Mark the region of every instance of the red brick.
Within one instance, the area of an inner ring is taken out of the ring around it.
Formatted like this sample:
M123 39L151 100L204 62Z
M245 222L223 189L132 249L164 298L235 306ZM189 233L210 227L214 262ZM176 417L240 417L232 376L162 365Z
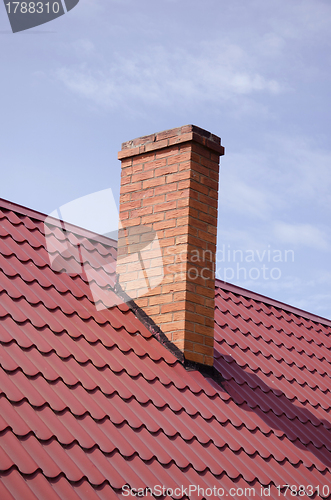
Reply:
M170 210L176 209L177 203L176 201L170 201L172 202L167 202L154 205L154 213L161 212L161 211L164 212Z
M177 192L178 184L179 183L170 183L172 184L167 184L159 186L160 187L155 187L154 191L155 195L156 196L161 194L165 194L173 192Z
M127 217L124 219L123 220L121 216L121 220L124 227L139 226L141 223L141 217L138 217L130 219ZM121 215L123 215L122 213Z
M213 161L205 158L201 158L201 164L206 167L218 173L219 171L219 165L218 161L216 162Z
M148 216L144 216L143 219L143 224L152 224L159 221L164 220L164 213L161 213L157 214L152 214Z
M194 180L191 181L191 186L193 190L197 191L198 193L202 193L206 195L208 195L209 191L208 187L206 186L201 185L200 183Z
M212 207L209 207L208 211L209 215L210 215L216 218L217 220L218 210Z
M121 161L121 165L122 169L123 169L127 167L132 165L132 158L126 158Z
M126 193L128 194L121 194L120 197L120 204L125 203L131 200L131 193Z
M209 225L208 226L208 233L210 233L216 236L217 236L217 227L216 227Z
M128 184L130 185L121 186L121 193L123 194L139 190L142 188L142 183L140 182L135 182L137 183Z
M158 324L162 324L172 322L173 318L172 312L167 314L161 314L153 316L153 320Z
M143 181L142 186L143 189L147 189L153 187L159 186L165 184L166 180L165 177L157 177L159 178L154 178L147 180Z
M195 162L194 162L192 166L193 171L194 171L207 177L209 177L209 172L208 168L205 167Z
M217 217L209 215L209 214L200 213L199 216L200 220L204 221L205 222L210 225L217 224Z
M160 222L154 223L153 225L153 229L158 230L171 228L176 226L176 221L175 219L171 219L169 220L163 220Z
M155 315L161 314L160 313L160 306L158 305L153 305L155 306L150 306L144 307L144 311L148 316Z
M187 170L173 174L170 174L167 176L166 181L168 183L178 182L180 181L189 179L191 176L191 171L188 171Z
M182 225L188 225L189 223L193 223L194 226L195 224L196 219L192 220L194 219L190 217L189 212L186 216L182 217L176 219L177 225L178 227Z
M145 150L146 152L153 151L163 148L164 148L169 145L167 139L163 139L165 140L154 141L156 142L150 142L145 145Z
M135 139L132 141L132 145L127 143L124 143L124 145L131 146L140 146L140 145L148 143L153 141L155 136L154 134L150 134L150 135L143 136Z
M211 243L215 243L216 241L216 236L213 234L200 230L198 232L198 237L205 241L207 241Z
M174 312L174 311L178 312L185 311L187 305L184 300L181 302L171 303L165 304L161 306L161 311L162 315L163 313Z
M157 177L170 174L176 172L178 172L178 166L176 165L166 165L168 166L161 167L154 170L155 173L154 176Z
M189 199L190 190L188 189L180 191L174 191L166 194L166 198L168 202L169 201L180 199ZM197 196L196 200L198 197L198 195L195 196Z
M149 153L151 152L144 154L140 154L139 156L133 157L132 162L133 165L143 164L152 160L155 159L155 153Z
M172 301L172 294L167 295L163 295L157 294L159 295L149 297L148 302L148 303L150 306L155 305L161 305Z
M166 219L171 219L175 218L176 219L180 217L187 217L188 215L188 208L184 207L186 208L182 208L169 211L166 212Z
M179 153L179 154L172 156L169 158L168 159L168 165L176 164L189 161L190 159L191 153L189 152L185 152L184 154L181 150Z
M167 158L174 155L178 153L179 149L179 147L177 146L172 146L168 148L163 150L156 151L155 158L158 159L163 158Z
M182 291L174 293L173 300L174 301L182 301L186 299L187 297L187 292L185 291Z
M189 234L193 234L197 231L193 229L195 228L188 228L184 226L179 226L181 227L170 228L165 230L165 237L167 237L183 235L187 236L189 231Z
M130 217L138 217L152 214L153 212L153 208L150 206L146 207L137 209L131 210L130 215Z
M122 178L121 183L122 186L129 184L131 184L131 176L129 175L127 176Z
M184 330L185 326L185 320L180 320L182 321L177 321L175 322L173 321L168 324L164 324L162 327L162 331L165 333L168 332L179 331Z
M142 204L143 206L156 205L159 203L161 203L165 202L165 195L160 195L162 196L155 196L147 198L142 200Z
M200 193L199 198L199 202L200 202L217 209L218 205L218 203L217 199L212 198L209 194L209 196L203 195L205 194Z
M204 176L200 176L200 183L204 185L205 186L207 186L216 191L218 191L218 182L210 178L208 178Z
M144 181L144 180L148 179L153 178L153 175L151 175L151 172L138 172L140 173L133 174L132 177L132 182Z
M186 179L188 180L185 180L178 182L178 190L185 189L189 188L191 185L191 181L192 183L191 179Z
M184 283L172 283L170 284L162 285L162 293L172 293L180 291L186 290L186 284Z
M142 171L143 169L143 164L136 164L138 165L133 165L132 168L132 174L138 173Z
M209 159L211 158L211 154L210 150L200 144L194 143L192 145L192 151L203 157L207 159Z
M146 190L139 190L136 192L132 192L131 195L131 200L134 200L139 199L139 200L151 197L155 196L154 195L154 191L153 189L150 189Z
M185 162L179 163L179 171L191 170L192 167L191 162L192 161L187 161Z
M184 357L189 360L198 363L203 364L204 362L204 355L199 353L189 352L191 351L185 351L184 353Z
M143 166L144 171L148 171L157 169L157 168L166 166L167 164L167 159L163 158L156 160L155 159L144 163L144 168Z
M213 355L213 347L199 344L197 343L195 343L194 346L194 351L200 353L211 356Z
M176 128L172 129L166 130L157 134L156 135L156 140L158 141L163 139L167 139L171 137L177 137L179 132L179 128Z
M213 354L213 352L211 356L206 356L205 354L204 359L204 364L209 366L213 366L214 359Z
M177 204L177 208L188 207L192 202L192 200L188 198L181 198L183 199L178 199Z
M169 247L175 245L175 238L171 237L167 237L169 238L160 239L159 241L160 247L164 248L165 247Z
M121 206L121 212L125 210L131 210L136 208L140 208L141 206L141 200L135 200L137 201L132 201L124 203L122 201Z
M122 165L121 175L121 178L123 178L123 177L132 175L132 165L129 166L124 168ZM122 183L122 180L121 181Z

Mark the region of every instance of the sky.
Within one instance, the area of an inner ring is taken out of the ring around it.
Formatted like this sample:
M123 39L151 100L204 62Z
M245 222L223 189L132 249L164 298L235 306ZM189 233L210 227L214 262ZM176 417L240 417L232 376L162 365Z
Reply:
M330 226L331 204L331 144L330 140L331 64L331 4L329 0L234 0L230 2L223 0L81 0L76 7L61 17L41 26L12 34L4 3L0 3L0 150L1 164L0 197L47 214L76 199L106 189L111 190L118 205L121 167L116 155L123 142L148 134L188 124L197 125L221 137L226 152L221 161L217 263L217 277L324 317L331 318L331 245Z

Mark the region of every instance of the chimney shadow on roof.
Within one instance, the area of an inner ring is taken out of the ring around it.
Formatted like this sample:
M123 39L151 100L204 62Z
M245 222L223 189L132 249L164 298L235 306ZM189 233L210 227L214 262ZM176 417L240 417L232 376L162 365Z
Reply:
M221 345L215 348L215 367L222 375L222 365L231 364L232 378L222 381L222 387L232 398L236 405L240 407L242 411L254 412L258 418L263 420L271 429L283 432L289 441L300 450L312 453L326 467L331 468L331 426L331 422L325 419L320 419L295 398L293 403L277 386L270 387L252 371L247 371L236 363L234 358L221 352ZM296 400L300 406L295 405Z

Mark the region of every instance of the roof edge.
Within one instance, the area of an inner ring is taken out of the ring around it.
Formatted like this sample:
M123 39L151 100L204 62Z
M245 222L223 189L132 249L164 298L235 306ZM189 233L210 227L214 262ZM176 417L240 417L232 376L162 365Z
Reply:
M223 280L215 279L215 286L223 289L224 290L229 291L235 294L239 294L244 296L273 306L303 317L311 320L315 322L322 323L328 326L331 326L331 320L315 314L290 305L280 301L271 298L250 290L245 289L237 285L222 281Z
M91 240L110 246L117 247L117 241L89 230L73 224L69 222L60 220L48 215L38 211L34 210L4 199L0 197L0 207L20 214L39 221L44 223L47 217L50 223L55 226L62 230L63 230L63 221L66 225L66 229L73 233Z

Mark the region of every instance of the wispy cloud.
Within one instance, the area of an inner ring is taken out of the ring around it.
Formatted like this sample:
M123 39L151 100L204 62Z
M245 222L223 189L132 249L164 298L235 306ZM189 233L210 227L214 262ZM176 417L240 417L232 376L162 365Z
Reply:
M230 151L222 161L222 170L220 182L220 194L223 207L229 211L263 220L280 218L282 212L296 213L297 221L305 225L309 205L311 214L317 208L322 209L325 216L324 224L329 219L328 213L331 209L331 151L324 149L307 137L303 137L266 133L261 136L261 143L256 150L252 149L234 153Z
M270 167L263 152L260 153L251 151L244 153L229 153L222 161L222 170L220 178L220 202L224 210L228 213L235 213L260 222L269 220L275 211L284 205L284 202L269 184L269 178L267 174Z
M72 45L78 56L84 57L88 57L92 55L95 55L95 47L92 41L86 38L82 38L77 40L72 43Z
M322 0L295 0L290 3L286 3L286 9L282 9L278 16L274 16L271 22L276 32L288 39L301 39L310 37L310 35L315 35L311 41L316 42L318 38L329 32L331 13L331 7L330 2Z
M168 106L172 104L189 102L202 103L210 102L218 103L242 96L263 92L273 95L283 91L282 82L264 75L260 68L248 63L249 55L239 46L223 43L204 43L197 46L194 54L182 48L174 50L161 47L148 48L144 54L118 54L113 56L110 64L103 63L98 69L84 63L74 66L62 66L55 71L55 75L66 87L80 96L91 100L98 105L115 107L134 99L144 104L148 103L160 106Z
M276 236L282 243L298 246L303 246L323 250L327 250L330 248L327 236L322 230L309 224L293 224L282 222L276 222L274 225L274 232Z

